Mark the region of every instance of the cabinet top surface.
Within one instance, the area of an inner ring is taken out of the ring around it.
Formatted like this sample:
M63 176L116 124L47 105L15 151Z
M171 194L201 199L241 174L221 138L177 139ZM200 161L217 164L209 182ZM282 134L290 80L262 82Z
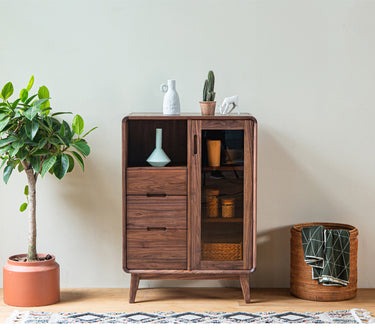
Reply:
M124 120L128 119L147 120L151 119L158 120L186 120L190 119L201 120L227 120L244 119L248 119L252 120L256 122L256 118L249 114L250 113L232 114L226 115L216 114L212 116L207 115L203 115L199 113L182 113L179 115L163 115L163 113L157 112L136 112L125 115Z

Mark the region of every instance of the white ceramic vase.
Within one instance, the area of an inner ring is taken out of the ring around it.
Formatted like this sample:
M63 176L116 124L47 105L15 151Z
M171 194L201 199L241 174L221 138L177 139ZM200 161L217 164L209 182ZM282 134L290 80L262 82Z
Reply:
M163 114L166 115L179 115L180 113L180 103L178 94L176 90L176 81L174 80L169 80L168 79L167 84L163 84L160 86L160 90L165 93L163 101Z
M147 162L151 165L155 167L162 167L166 165L171 161L162 148L162 129L160 128L156 128L156 134L155 149L147 159Z

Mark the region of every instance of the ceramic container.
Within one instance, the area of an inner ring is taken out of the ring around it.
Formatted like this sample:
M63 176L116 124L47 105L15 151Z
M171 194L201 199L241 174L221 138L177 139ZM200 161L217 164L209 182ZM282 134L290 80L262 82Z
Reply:
M168 79L167 84L162 84L160 87L161 91L165 93L163 100L163 114L166 115L179 115L180 113L180 103L178 94L176 90L176 81L174 80L169 80Z
M49 260L28 262L18 261L13 260L16 258L26 258L26 254L21 254L9 258L3 269L3 297L6 304L13 306L22 307L43 306L57 303L60 299L60 273L58 264L53 256ZM46 257L40 254L39 257Z
M171 161L170 159L163 150L162 147L162 129L160 128L156 128L156 135L155 148L148 158L147 157L147 162L151 165L157 167L162 167L166 165Z

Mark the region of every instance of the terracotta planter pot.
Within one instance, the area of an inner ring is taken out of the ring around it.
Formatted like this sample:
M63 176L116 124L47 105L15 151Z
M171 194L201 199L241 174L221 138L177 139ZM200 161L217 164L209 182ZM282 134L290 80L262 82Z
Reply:
M3 268L3 290L4 302L9 305L20 307L42 306L57 303L60 299L60 293L59 266L54 257L45 261L25 262L19 261L15 261L12 259L19 257L26 257L26 255L24 254L9 257L6 264ZM45 257L45 255L38 255L41 257Z
M217 101L201 101L200 103L201 111L202 115L213 115L215 114L216 102Z

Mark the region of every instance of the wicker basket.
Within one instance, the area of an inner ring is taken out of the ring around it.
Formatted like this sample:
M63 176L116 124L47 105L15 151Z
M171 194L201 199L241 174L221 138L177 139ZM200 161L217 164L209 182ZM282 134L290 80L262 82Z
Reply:
M204 243L202 251L202 260L220 260L222 261L227 260L233 261L234 260L242 260L242 243Z
M357 287L357 274L358 230L354 227L350 225L335 223L305 223L294 225L291 229L291 261L290 288L291 293L299 298L316 301L337 301L350 299L356 297ZM302 245L302 236L301 232L304 227L316 226L321 225L329 229L345 229L349 230L350 240L350 267L349 284L346 286L325 286L312 279L312 269L304 260L304 253Z

